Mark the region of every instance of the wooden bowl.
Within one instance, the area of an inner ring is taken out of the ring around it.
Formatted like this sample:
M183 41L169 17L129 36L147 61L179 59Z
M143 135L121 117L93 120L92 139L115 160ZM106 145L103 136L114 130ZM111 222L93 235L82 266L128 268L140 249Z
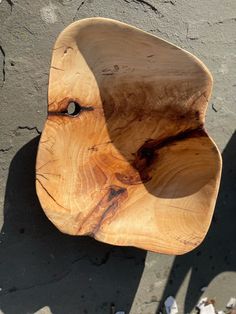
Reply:
M50 71L48 95L48 117L42 134L38 151L36 169L36 187L40 202L47 216L60 231L72 235L89 235L100 241L121 246L133 246L157 252L172 254L182 254L193 249L202 242L210 225L218 191L221 173L221 159L218 149L204 129L205 112L212 88L212 76L204 64L194 56L186 51L161 39L129 25L113 20L102 18L90 18L75 22L66 28L59 36L54 46Z

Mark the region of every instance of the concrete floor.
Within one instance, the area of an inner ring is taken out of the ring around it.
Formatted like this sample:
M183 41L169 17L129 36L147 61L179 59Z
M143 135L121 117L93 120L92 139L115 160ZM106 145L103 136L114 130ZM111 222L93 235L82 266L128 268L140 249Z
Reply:
M0 190L1 211L0 274L0 312L6 314L47 313L59 314L110 313L110 304L114 303L117 310L123 310L127 313L140 314L156 313L167 295L176 296L180 313L190 313L201 296L215 297L217 309L223 309L230 297L236 297L236 249L235 245L236 221L236 111L235 107L236 91L236 0L230 0L146 0L56 0L0 0L0 132L1 136L0 153ZM100 16L112 18L129 23L178 45L195 54L208 66L214 77L214 88L207 114L207 129L222 151L224 164L222 182L214 218L209 232L203 244L191 253L177 257L150 253L132 248L121 248L101 244L89 238L75 238L64 235L57 231L45 217L37 199L34 186L34 165L39 136L46 118L48 74L53 43L62 29L73 21L92 16ZM207 287L205 293L201 292L201 287Z

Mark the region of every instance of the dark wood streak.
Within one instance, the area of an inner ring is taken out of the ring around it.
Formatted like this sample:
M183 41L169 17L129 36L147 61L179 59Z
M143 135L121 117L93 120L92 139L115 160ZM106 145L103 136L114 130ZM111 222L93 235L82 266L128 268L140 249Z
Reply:
M126 188L114 185L111 185L106 193L98 203L83 220L78 230L78 234L80 233L89 235L94 236L99 229L102 224L106 221L108 224L113 218L118 209L120 204L128 197L128 193Z
M152 164L157 160L158 156L158 151L161 149L170 145L175 145L175 143L181 141L185 140L189 138L200 137L206 137L207 135L202 127L196 130L188 130L180 133L174 136L169 137L163 140L158 140L150 139L145 142L138 150L134 155L136 157L132 163L132 167L136 170L138 170L139 174L127 173L115 173L116 178L121 182L128 185L134 185L138 184L145 183L151 180L152 178L150 174Z
M134 185L141 184L142 182L146 182L148 181L148 177L146 181L145 181L144 177L143 180L140 175L141 174L135 173L137 174L123 173L117 173L116 171L115 176L117 179L118 180L124 184L129 185Z
M110 144L114 142L110 140L111 141L104 142L106 143L95 144L92 146L87 149L93 151L98 151L98 146L100 146Z
M109 202L113 199L115 198L126 191L126 189L121 187L113 186L111 186L109 190L108 199Z

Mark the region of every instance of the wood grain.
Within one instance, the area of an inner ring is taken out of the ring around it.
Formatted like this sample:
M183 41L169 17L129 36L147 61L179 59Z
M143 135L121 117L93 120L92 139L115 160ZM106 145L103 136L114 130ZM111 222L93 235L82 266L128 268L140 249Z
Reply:
M62 232L73 235L89 235L100 241L117 245L133 246L157 252L172 254L182 254L191 250L201 243L209 227L214 209L219 186L221 171L221 158L218 150L204 128L205 113L212 86L212 77L205 65L193 55L159 38L120 22L102 18L91 18L76 22L67 27L59 36L54 47L50 72L48 95L48 117L42 134L38 151L36 169L36 186L38 197L47 216ZM70 115L68 107L72 101L76 103L75 113Z

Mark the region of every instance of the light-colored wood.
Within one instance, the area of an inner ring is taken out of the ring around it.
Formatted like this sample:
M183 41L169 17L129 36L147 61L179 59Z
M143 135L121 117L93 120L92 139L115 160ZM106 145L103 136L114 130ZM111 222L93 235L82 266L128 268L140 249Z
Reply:
M53 50L48 93L48 116L41 138L37 157L36 174L36 185L38 197L47 216L62 232L73 235L89 235L100 241L117 245L134 246L153 251L172 254L182 254L191 250L201 243L210 225L218 191L221 171L221 158L216 146L204 130L205 113L212 86L212 77L202 62L189 53L161 39L133 27L113 20L101 18L90 18L73 23L59 35ZM70 115L67 109L72 100L80 105L77 115Z

